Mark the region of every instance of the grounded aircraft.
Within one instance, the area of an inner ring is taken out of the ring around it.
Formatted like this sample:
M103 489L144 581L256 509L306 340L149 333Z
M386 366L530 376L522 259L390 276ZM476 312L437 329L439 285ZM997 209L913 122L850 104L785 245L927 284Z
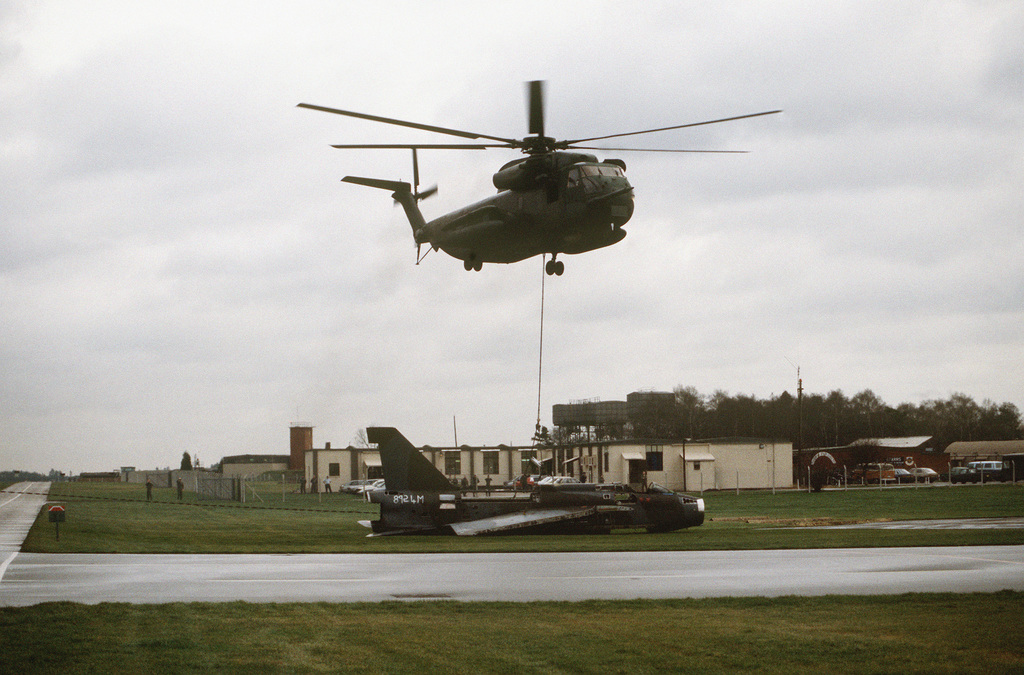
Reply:
M394 200L401 204L412 226L419 264L422 243L464 261L465 270L481 270L483 263L511 263L542 254L552 255L545 268L547 275L564 273L564 263L555 259L560 254L577 254L616 244L626 236L623 226L633 214L633 189L624 174L626 163L618 159L599 160L595 155L565 150L603 150L633 152L742 152L706 150L668 150L591 147L580 143L719 123L782 112L778 110L654 129L564 141L545 136L542 81L528 83L529 137L514 139L399 120L304 103L298 107L471 139L486 139L493 143L459 144L338 144L331 147L346 149L413 149L413 183L347 176L342 181L392 191ZM418 202L436 192L436 186L420 192L416 149L485 149L490 148L520 149L527 157L506 163L492 178L498 194L428 222L419 210Z
M380 505L380 519L359 522L373 531L369 536L408 534L456 534L462 536L494 534L585 533L605 533L617 528L645 528L650 532L664 532L702 525L704 518L704 501L652 485L644 492L619 484L576 484L539 486L530 492L502 492L470 495L459 490L395 428L369 427L366 438L378 446L386 487L384 491L367 493L367 500Z

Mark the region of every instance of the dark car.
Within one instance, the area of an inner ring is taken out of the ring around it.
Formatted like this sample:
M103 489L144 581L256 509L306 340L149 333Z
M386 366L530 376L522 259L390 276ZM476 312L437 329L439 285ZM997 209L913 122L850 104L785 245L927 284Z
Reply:
M1006 470L1008 467L1001 461L990 461L979 461L969 462L967 466L971 469L977 471L982 483L983 482L1010 480Z
M894 470L895 480L899 483L910 483L914 482L915 478L913 474L909 470L902 468L895 468Z
M980 474L976 469L968 467L952 467L950 474L950 483L977 483L980 479Z

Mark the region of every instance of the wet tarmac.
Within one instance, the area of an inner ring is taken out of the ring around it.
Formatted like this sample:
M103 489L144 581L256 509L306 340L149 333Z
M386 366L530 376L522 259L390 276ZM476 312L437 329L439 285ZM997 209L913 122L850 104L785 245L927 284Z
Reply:
M1020 529L1024 528L1024 517L1002 517L1000 518L972 518L890 521L824 526L814 526L798 529Z
M438 599L466 601L507 601L611 599L902 593L907 592L991 592L1006 589L1024 591L1024 546L985 546L704 552L462 554L161 555L16 554L0 582L0 605L29 605L49 601L155 603L180 601L333 602Z

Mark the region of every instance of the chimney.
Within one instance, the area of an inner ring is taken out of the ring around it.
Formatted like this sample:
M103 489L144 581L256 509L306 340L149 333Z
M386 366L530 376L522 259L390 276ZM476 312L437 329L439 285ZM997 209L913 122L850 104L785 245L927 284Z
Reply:
M289 470L304 470L305 462L304 456L305 452L312 449L312 427L308 426L292 426L290 429L290 451Z

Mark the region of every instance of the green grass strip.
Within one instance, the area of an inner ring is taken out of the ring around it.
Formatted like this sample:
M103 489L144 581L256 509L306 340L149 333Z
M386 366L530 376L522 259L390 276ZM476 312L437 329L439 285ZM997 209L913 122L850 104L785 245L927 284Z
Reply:
M391 602L375 604L248 604L244 603L143 605L54 603L25 608L0 608L0 671L44 673L322 673L580 673L607 674L748 672L753 673L1018 673L1024 671L1024 594L1007 591L993 594L919 594L876 596L559 603L515 603Z
M307 553L724 550L899 546L1024 545L1024 529L863 530L825 530L800 527L805 525L883 520L1024 516L1024 485L998 485L807 492L705 492L708 519L701 527L665 534L624 531L607 536L415 537L365 538L368 531L356 522L376 518L378 506L348 495L282 494L278 484L259 485L262 501L250 499L246 504L197 502L194 493L186 492L184 502L178 503L173 489L154 489L154 502L147 502L141 484L54 484L49 500L65 504L67 519L61 526L59 542L43 508L22 549L31 552L98 553Z

